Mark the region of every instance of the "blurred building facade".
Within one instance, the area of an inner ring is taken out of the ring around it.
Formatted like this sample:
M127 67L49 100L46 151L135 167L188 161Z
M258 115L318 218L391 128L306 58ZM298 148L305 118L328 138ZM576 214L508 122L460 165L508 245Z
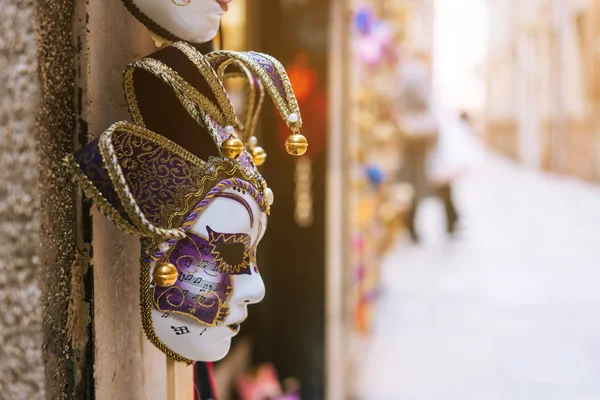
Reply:
M600 180L600 121L596 115L600 104L600 71L600 50L598 44L600 37L600 0L533 0L529 1L507 0L489 3L489 47L487 73L487 85L486 140L491 146L505 154L532 167L575 176L588 180Z

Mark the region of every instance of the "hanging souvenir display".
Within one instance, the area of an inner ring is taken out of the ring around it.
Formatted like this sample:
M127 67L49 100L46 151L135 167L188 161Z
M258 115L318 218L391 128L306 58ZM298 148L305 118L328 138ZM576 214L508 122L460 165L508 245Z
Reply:
M410 199L398 197L393 187L401 158L396 102L398 87L398 69L402 31L393 31L392 26L402 27L402 19L394 20L402 12L386 9L376 1L355 5L350 46L352 51L353 61L350 68L350 90L352 94L351 108L354 121L349 140L350 185L349 196L349 207L352 214L350 220L350 260L353 267L354 284L350 299L355 330L360 335L369 335L374 306L379 290L379 264L397 236L403 204L408 205Z
M293 378L289 378L283 381L283 386L280 382L274 365L268 363L258 366L254 371L243 373L237 378L236 385L238 395L241 400L300 400L300 385L297 379Z
M291 155L302 155L308 144L300 132L302 124L299 108L286 72L278 61L262 53L218 51L203 55L186 42L178 42L126 67L122 86L133 122L118 122L66 160L69 168L88 198L121 229L141 238L140 304L143 327L149 340L172 359L184 362L219 360L228 353L231 341L248 315L247 306L262 300L265 289L256 261L256 248L265 231L270 208L275 196L257 169L267 158L254 133L264 91L270 96L291 133L285 147ZM231 76L243 76L248 82L248 104L244 119L238 119L222 83Z

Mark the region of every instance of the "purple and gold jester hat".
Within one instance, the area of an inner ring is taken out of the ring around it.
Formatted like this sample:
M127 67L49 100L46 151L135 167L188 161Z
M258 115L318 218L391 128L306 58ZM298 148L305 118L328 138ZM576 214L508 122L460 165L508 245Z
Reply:
M228 314L226 303L232 289L230 274L248 273L248 261L256 255L247 253L236 263L227 263L217 250L220 243L243 243L249 238L210 231L207 239L190 232L190 226L215 197L226 196L225 189L231 188L249 193L256 200L262 211L268 214L273 195L257 168L267 157L253 133L266 90L292 132L286 144L288 153L301 156L309 146L300 132L302 121L296 100L285 70L277 60L262 53L218 51L203 55L186 42L178 42L126 67L123 77L124 94L133 122L118 122L65 161L88 198L123 231L140 236L142 245L140 287L142 321L147 336L158 348L177 361L193 362L172 351L155 335L151 314L152 309L186 315L209 327L224 321ZM247 100L245 117L239 121L222 83L231 77L245 77ZM178 276L192 273L201 266L219 274L219 281L212 287L196 291L186 289Z

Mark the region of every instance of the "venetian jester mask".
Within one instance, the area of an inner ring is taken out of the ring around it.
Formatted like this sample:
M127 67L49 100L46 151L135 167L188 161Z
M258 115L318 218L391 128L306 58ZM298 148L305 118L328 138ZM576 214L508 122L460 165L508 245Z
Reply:
M285 146L290 154L301 155L307 150L306 140L300 133L302 121L295 97L284 69L278 61L269 56L253 52L241 53L217 51L204 56L189 44L178 42L128 66L124 73L124 92L133 122L118 122L67 160L69 167L88 198L123 231L140 236L142 245L140 287L142 321L147 336L156 346L173 359L189 363L196 361L215 361L227 355L231 340L247 315L247 306L262 300L264 287L256 261L256 248L265 231L273 194L257 169L266 156L253 133L265 90L269 94L292 132ZM243 121L238 120L222 82L235 75L246 79L248 103Z

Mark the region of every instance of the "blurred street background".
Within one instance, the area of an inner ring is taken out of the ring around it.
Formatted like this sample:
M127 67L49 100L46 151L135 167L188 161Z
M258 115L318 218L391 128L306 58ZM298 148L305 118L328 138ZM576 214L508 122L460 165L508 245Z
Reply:
M600 227L599 187L573 179L530 170L487 152L483 162L457 186L457 200L464 208L464 225L454 239L448 241L440 229L444 218L441 206L432 200L425 204L419 226L423 233L423 241L418 247L401 240L381 264L384 281L370 341L366 348L356 388L357 399L378 399L596 399L600 397L600 322L595 316L600 308L600 293L597 289Z

